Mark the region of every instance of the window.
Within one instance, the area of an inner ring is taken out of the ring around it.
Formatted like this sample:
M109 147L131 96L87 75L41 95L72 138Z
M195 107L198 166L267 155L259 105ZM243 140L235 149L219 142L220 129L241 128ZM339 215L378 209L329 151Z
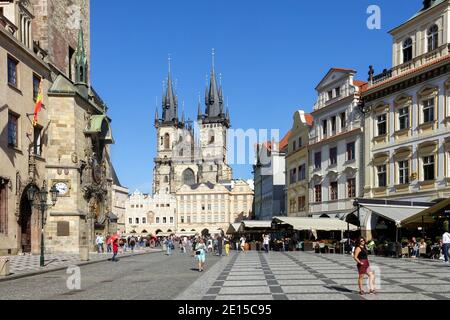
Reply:
M174 220L174 218L172 217L170 217L170 223L173 224Z
M166 174L166 176L164 176L164 182L167 183L169 182L169 178Z
M211 204L209 204L207 205L208 211L209 211L213 210L211 209L211 207L212 209Z
M341 93L341 89L342 88L338 87L336 88L335 89L335 97L339 97Z
M331 130L332 134L335 134L336 132L336 116L332 116L334 117L331 117Z
M135 223L138 224L139 224L139 218L135 218Z
M424 177L424 181L433 180L435 179L435 158L432 154L432 156L428 156L423 158L423 167Z
M184 224L184 218L182 215L180 219L181 224Z
M336 165L337 163L337 147L332 147L334 148L330 148L330 165Z
M348 197L351 198L355 198L356 196L356 179L354 178L350 178L352 179L348 179L347 181Z
M314 159L314 168L316 169L320 169L321 167L321 161L322 163L321 156L321 152L317 152L316 154L315 152Z
M399 129L401 130L409 128L409 107L403 107L398 110L399 118Z
M41 78L38 76L34 74L33 75L33 100L36 102L39 92L39 87L41 82Z
M387 183L387 176L386 169L386 165L377 166L378 188L379 187L386 187Z
M322 120L322 124L323 136L326 137L327 135L327 120Z
M434 25L430 27L427 32L427 38L428 52L430 52L436 50L438 47L438 34L439 30L437 25Z
M407 38L403 43L403 64L412 60L413 50L412 45L413 47L413 43L411 38Z
M14 114L10 113L9 112L8 119L8 145L18 148L18 129L19 117Z
M148 223L146 221L146 219L144 216L142 219L142 223L144 224Z
M328 91L327 95L328 93L328 100L334 99L333 98L333 91L331 90L332 91Z
M191 223L191 217L189 216L187 216L187 223Z
M298 172L298 180L301 181L302 181L306 179L306 166L307 165L303 164L299 167Z
M164 149L168 150L169 148L170 150L170 136L167 132L164 136Z
M163 223L166 224L167 222L167 218L165 217L163 217Z
M330 185L330 200L338 200L338 185L337 181L335 182L331 182Z
M7 191L7 181L4 180L0 180L0 234L7 234L8 226L8 213L7 206L8 202Z
M132 218L129 218L129 224L132 224Z
M293 151L297 150L296 149L296 141L293 141Z
M347 161L350 161L355 160L355 142L351 142L347 144Z
M302 137L299 137L298 142L298 147L301 148L303 146Z
M426 123L434 121L434 98L431 98L423 101L423 123Z
M296 177L297 179L296 173L297 175L296 170L296 168L292 169L290 171L290 184L292 184L296 183Z
M387 132L387 116L386 114L382 114L378 116L377 117L377 122L378 136L385 135Z
M15 87L18 87L17 70L18 65L18 61L13 58L9 56L8 56L7 60L8 74L8 84L9 84Z
M322 187L319 183L319 185L315 185L315 202L321 202L322 200Z
M205 209L205 205L202 205L201 208L203 212Z
M42 127L36 126L34 128L34 133L33 150L35 155L40 156L42 155L42 142L41 144L42 136Z
M342 129L346 128L346 113L344 112L340 114L341 128Z
M160 218L158 217L156 217L156 223L159 224L160 222Z
M400 161L398 162L399 178L399 184L408 184L409 182L409 161Z
M306 204L306 200L305 196L298 197L298 201L297 199L298 205L298 211L304 211L305 209Z

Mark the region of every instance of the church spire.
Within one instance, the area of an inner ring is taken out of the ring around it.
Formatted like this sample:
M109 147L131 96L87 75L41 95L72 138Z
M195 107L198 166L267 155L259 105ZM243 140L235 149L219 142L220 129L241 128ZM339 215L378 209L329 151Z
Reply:
M220 116L220 105L219 92L217 84L216 76L215 71L215 52L213 48L212 55L212 64L210 78L209 89L207 93L206 103L207 107L206 116L210 118L214 118Z
M167 84L166 91L165 95L163 99L163 119L162 119L164 123L173 123L178 122L178 103L177 98L174 92L171 71L171 59L169 54L168 62L169 68Z
M75 71L76 69L75 76L76 84L82 84L87 85L88 81L87 80L87 72L88 64L87 57L84 45L84 37L82 25L82 21L80 19L80 27L78 35L78 41L77 48L75 56Z

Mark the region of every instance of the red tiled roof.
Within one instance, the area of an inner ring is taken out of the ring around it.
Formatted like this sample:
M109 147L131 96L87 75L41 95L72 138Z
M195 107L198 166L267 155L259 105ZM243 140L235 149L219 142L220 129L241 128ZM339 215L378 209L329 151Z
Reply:
M287 146L288 142L289 139L291 135L291 131L288 131L278 144L279 150L280 151L281 151ZM267 141L261 144L269 151L272 151L272 143L271 141Z
M313 125L313 121L314 119L312 115L308 113L307 115L305 112L305 119L308 125L311 125L309 126Z
M288 142L289 139L291 135L291 132L290 129L279 143L279 149L280 151L284 149L287 146Z
M353 80L353 83L355 86L362 87L365 85L367 85L367 82L359 80Z

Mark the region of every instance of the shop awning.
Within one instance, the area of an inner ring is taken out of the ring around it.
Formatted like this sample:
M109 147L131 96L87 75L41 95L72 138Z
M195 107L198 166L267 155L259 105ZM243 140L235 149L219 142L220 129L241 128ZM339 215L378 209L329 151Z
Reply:
M242 221L242 225L244 228L245 229L264 228L271 228L272 224L272 222L271 220L267 221L257 220L253 220L249 221Z
M353 225L341 220L333 218L313 218L291 217L274 217L273 221L276 223L287 224L292 226L295 230L326 231L344 231L348 230L353 231L357 230L357 226Z
M395 222L397 226L402 226L407 219L418 214L428 208L427 207L411 206L404 206L382 205L367 205L365 204L360 206L365 208L387 219Z
M423 209L418 213L411 216L403 220L402 224L405 225L413 223L432 223L436 222L432 215L437 215L445 213L446 208L450 206L450 198L446 199L437 203L433 206L428 208Z
M242 223L231 223L228 228L226 234L232 234L240 232L241 230Z

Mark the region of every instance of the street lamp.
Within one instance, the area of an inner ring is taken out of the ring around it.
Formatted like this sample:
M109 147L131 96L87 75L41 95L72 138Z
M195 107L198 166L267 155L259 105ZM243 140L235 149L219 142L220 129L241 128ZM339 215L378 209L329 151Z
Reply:
M40 266L44 267L45 258L44 257L44 239L45 211L52 207L56 204L58 193L58 191L54 185L50 190L52 204L47 204L48 195L48 191L43 187L40 192L35 186L36 185L31 185L27 191L27 196L31 206L39 210L41 214L41 245L40 262ZM37 195L39 199L39 203L33 203L36 196Z

